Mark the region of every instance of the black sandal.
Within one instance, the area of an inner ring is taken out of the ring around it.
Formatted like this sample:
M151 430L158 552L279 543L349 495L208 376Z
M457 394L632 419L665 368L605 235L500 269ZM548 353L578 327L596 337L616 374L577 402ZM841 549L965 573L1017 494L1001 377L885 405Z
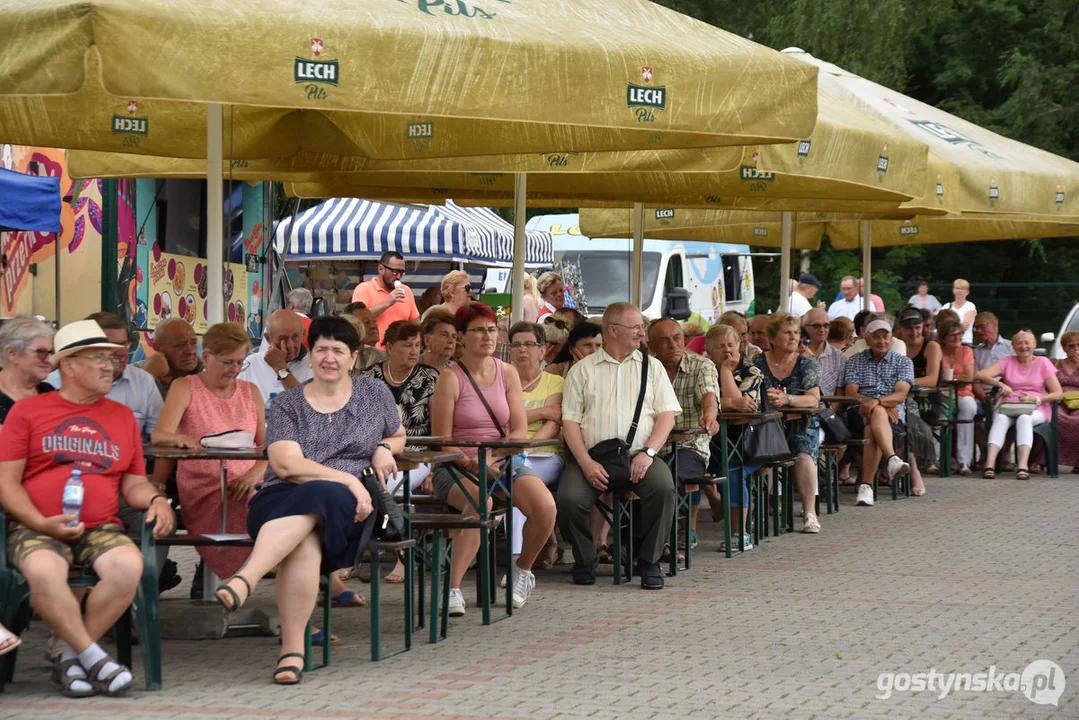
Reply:
M984 479L995 479L995 469L987 467L983 471L982 475Z
M273 674L273 683L279 685L296 685L301 682L303 675L303 667L292 665L285 666L276 668ZM305 655L301 653L288 653L279 657L278 662L287 658L295 657L305 661ZM277 679L279 675L286 672L290 672L295 675L295 679L290 681L280 681Z
M249 599L252 593L252 588L248 581L241 575L235 575L215 590L215 598L228 612L232 612L242 608L247 599ZM242 581L248 591L242 603L237 593L228 584L235 579ZM220 594L222 591L226 592L231 598L233 604L230 606L226 604Z
M106 655L94 664L91 668L87 669L87 681L94 687L98 694L105 694L111 697L119 697L126 693L134 683L134 677L130 670ZM109 688L115 678L123 672L128 672L132 679L127 683L113 692ZM104 678L99 678L99 674L104 665L111 662L118 666Z
M610 565L614 564L614 559L609 549L609 545L602 545L597 548L597 556L599 564Z
M1022 468L1017 468L1016 473L1016 478L1019 480L1029 480L1030 476L1029 470Z

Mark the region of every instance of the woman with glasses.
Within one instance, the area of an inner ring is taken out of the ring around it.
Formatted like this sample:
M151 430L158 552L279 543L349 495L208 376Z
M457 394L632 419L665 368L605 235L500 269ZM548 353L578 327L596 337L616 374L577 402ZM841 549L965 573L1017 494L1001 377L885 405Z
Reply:
M50 360L53 353L53 341L54 329L32 317L18 316L4 322L0 330L0 428L11 409L18 400L54 390L53 386L43 381L53 369ZM21 644L21 639L0 625L0 655L4 655Z
M13 405L19 400L53 390L53 386L44 381L53 369L50 360L53 353L53 340L54 330L46 324L34 318L23 316L18 316L4 322L0 330L0 428Z
M427 309L421 317L421 321L426 319L431 312L441 309L453 314L472 300L472 288L470 284L471 279L467 272L460 270L453 270L443 277L440 288L443 302Z
M515 368L493 357L498 335L497 318L491 309L480 303L471 303L456 312L455 324L462 337L463 353L457 362L441 371L431 403L432 433L437 436L490 440L502 438L525 439L529 433L521 380ZM517 560L513 594L514 607L524 607L536 584L532 566L551 533L555 523L555 505L552 495L533 469L516 461L513 482L513 504L526 516L521 553ZM479 530L463 530L455 541L450 578L449 615L460 616L465 613L465 600L460 588L466 572L479 547ZM474 512L472 503L479 499L479 487L466 479L461 481L469 496L455 483L456 471L443 464L432 475L433 494L439 499L469 515ZM465 457L454 463L474 476L478 471L477 449L459 448ZM496 474L502 465L500 460L492 472Z
M972 349L963 343L964 329L960 322L950 321L939 325L937 337L942 351L942 371L951 370L952 379L968 383L956 387L958 419L963 422L956 427L957 439L956 450L959 466L958 474L962 476L971 476L974 446L974 427L972 422L977 410L977 405L971 385L976 367Z
M545 341L543 326L528 322L519 322L509 329L509 346L510 358L520 377L528 426L528 438L534 440L559 438L561 431L561 407L563 378L545 371L540 367ZM547 487L557 485L564 466L564 445L560 444L535 449L529 453L529 466ZM514 555L519 554L523 545L524 516L515 507L512 544ZM548 567L554 564L558 548L552 533L548 540L540 565Z
M203 372L176 379L171 386L158 423L151 436L154 445L188 448L200 448L200 438L229 431L245 431L253 434L255 447L265 444L264 401L256 386L237 378L245 368L250 341L243 326L235 323L219 323L210 327L203 337ZM196 535L220 532L221 498L219 460L180 461L176 474L183 522L189 533ZM247 533L247 504L256 484L262 480L266 467L266 461L231 460L224 462L228 480L227 533ZM226 578L236 573L251 553L248 548L198 548L201 558L218 577ZM155 462L153 481L163 485L175 461Z

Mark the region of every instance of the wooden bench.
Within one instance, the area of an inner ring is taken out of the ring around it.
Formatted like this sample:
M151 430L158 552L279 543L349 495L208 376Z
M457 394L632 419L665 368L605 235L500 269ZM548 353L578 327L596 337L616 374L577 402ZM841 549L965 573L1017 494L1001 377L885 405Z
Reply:
M368 556L371 568L371 658L376 661L399 654L411 648L412 628L411 599L406 591L404 646L384 653L381 647L381 575L379 565L383 553L395 553L412 550L416 544L414 539L409 538L398 542L376 541ZM321 589L326 595L326 601L323 606L324 641L321 664L314 664L311 640L311 625L310 621L305 634L305 670L315 670L329 665L331 661L331 648L332 622L331 615L332 603L330 574L321 575ZM219 539L184 533L180 533L158 540L156 544L164 546L215 547L254 547L254 540L250 537ZM406 588L410 585L412 574L406 557Z
M671 551L669 576L676 576L680 570L688 571L691 567L692 535L691 527L692 507L692 494L704 487L724 486L727 479L706 474L703 478L689 479L676 478L676 484L678 493L670 536ZM677 549L680 544L684 546L685 560L684 566L679 566ZM685 517L685 524L680 525L683 513Z

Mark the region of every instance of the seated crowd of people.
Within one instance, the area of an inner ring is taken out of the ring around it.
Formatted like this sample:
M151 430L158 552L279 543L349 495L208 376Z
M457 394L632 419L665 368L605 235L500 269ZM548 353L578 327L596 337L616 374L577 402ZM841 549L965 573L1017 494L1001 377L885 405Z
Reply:
M987 415L990 427L982 474L992 478L1009 429L1014 425L1019 478L1029 477L1034 427L1048 421L1064 390L1079 390L1079 332L1063 336L1067 358L1056 365L1033 354L1035 339L1028 330L1003 341L991 312L960 318L956 311L906 305L893 320L881 312L831 318L823 307L748 318L727 311L705 333L665 317L648 322L633 304L614 303L592 320L562 306L562 279L550 272L537 279L529 318L504 328L492 308L472 300L466 273L447 275L440 304L383 317L386 309L403 305L392 285L404 272L398 257L389 257L378 287L338 316L306 318L310 294L268 318L263 346L253 353L244 327L224 322L211 326L199 341L183 319L170 319L154 329L154 353L138 367L127 364L132 340L123 319L99 312L57 331L32 318L14 318L0 327L0 502L12 524L5 552L30 585L33 608L57 634L56 678L65 696L120 695L132 685L132 673L105 653L97 642L131 603L143 564L137 544L143 512L156 537L168 536L176 524L170 498L178 499L182 523L191 534L217 533L222 504L217 461L156 461L148 473L142 444L195 449L206 436L240 430L267 449L266 460L228 460L227 533L249 533L254 547L197 548L202 561L223 581L213 594L227 611L241 608L261 581L274 571L282 650L272 680L281 685L301 682L305 627L318 600L319 574L330 573L334 583L323 603L364 604L334 571L353 566L373 501L360 478L369 471L399 496L406 478L394 461L414 436L549 440L553 443L514 457L511 586L514 607L523 608L536 589L535 567L551 568L560 554L555 529L573 549L572 582L594 585L600 562L609 562L608 529L596 505L613 491L632 489L640 501L639 571L642 589L663 589L662 561L680 550L668 543L678 497L677 482L719 474L726 448L719 445L719 414L832 407L853 433L865 435L856 481L845 457L840 478L857 486L857 505L872 506L874 477L893 484L909 472L914 496L926 493L921 468L931 471L939 456L933 393L911 393L914 387L955 388L958 419ZM822 531L815 511L823 430L813 415L787 424L794 492L801 503L804 533ZM408 472L410 487L474 517L479 469L476 448L461 447L462 459ZM749 479L763 468L731 455L728 469L733 545L749 551ZM480 546L479 529L456 533L450 579L449 615L465 615L464 577ZM1079 411L1059 408L1060 462L1079 466ZM956 456L962 476L976 469L973 424L957 424ZM83 602L66 584L70 566L91 567L101 580ZM63 511L64 484L79 469L86 497L77 517ZM722 497L707 483L692 499L691 548L702 498L722 520ZM0 653L13 649L20 640L0 628ZM502 456L487 471L496 476L510 460ZM405 571L399 564L386 579L402 583ZM905 435L905 457L897 453L896 433ZM676 444L668 441L671 432L692 431ZM972 349L966 333L977 333L982 345ZM734 441L744 425L729 426Z

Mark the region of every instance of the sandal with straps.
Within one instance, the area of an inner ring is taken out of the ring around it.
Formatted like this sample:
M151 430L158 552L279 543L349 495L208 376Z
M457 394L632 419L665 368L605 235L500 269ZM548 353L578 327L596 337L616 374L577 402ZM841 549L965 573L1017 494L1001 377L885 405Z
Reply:
M296 685L301 682L303 675L303 666L288 665L276 668L273 674L273 683L279 685ZM278 663L287 658L295 657L305 661L305 655L301 653L288 653L279 657ZM295 674L295 679L288 681L282 681L278 680L278 676L285 672L289 672Z
M113 697L119 697L125 694L134 683L133 672L107 655L96 662L91 668L87 669L87 680L95 689L98 694L103 694ZM132 679L114 691L109 689L113 681L120 673L128 672ZM107 663L112 663L117 666L113 671L103 678L98 677L100 672Z
M235 575L215 590L215 597L219 603L226 611L231 612L240 609L252 593L252 588L249 582L241 575ZM247 591L246 596L242 602L236 592L228 584L237 579L243 582ZM226 604L221 593L226 592L231 598L232 602L231 606Z
M71 698L81 698L93 696L97 694L96 688L83 669L84 675L68 675L68 669L74 665L82 666L76 657L68 660L58 661L54 666L52 679L61 686L60 692L63 696ZM92 686L90 690L77 690L72 688L73 681L82 681Z
M1023 468L1017 468L1016 473L1016 478L1019 480L1027 480L1030 478L1030 474L1028 470Z

